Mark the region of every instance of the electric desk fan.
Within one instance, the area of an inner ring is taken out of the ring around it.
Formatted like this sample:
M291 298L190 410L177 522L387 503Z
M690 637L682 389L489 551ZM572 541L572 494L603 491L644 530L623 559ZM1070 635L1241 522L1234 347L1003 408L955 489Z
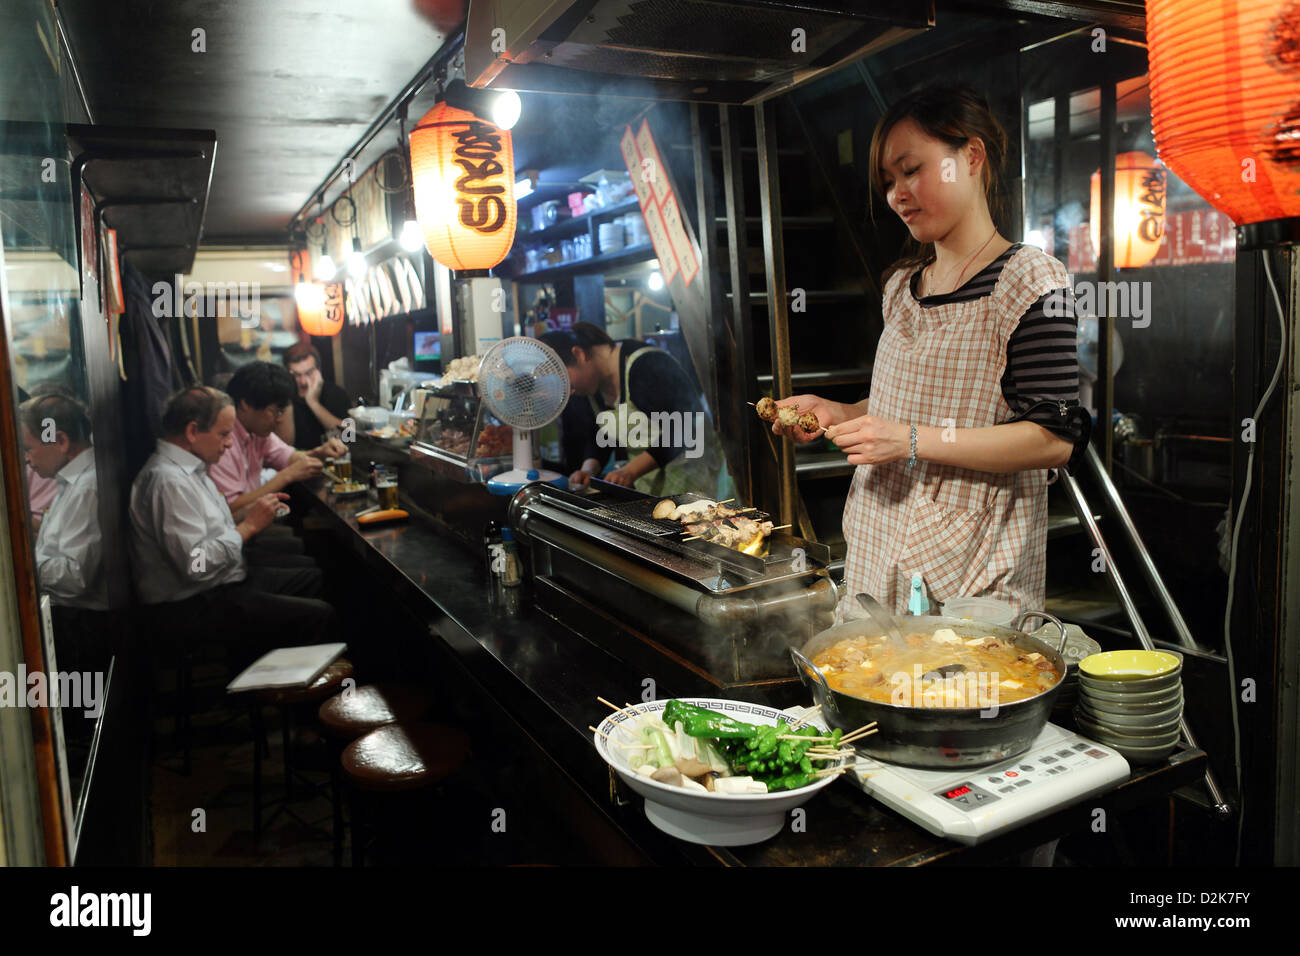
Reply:
M511 495L530 482L541 481L568 488L568 478L552 471L534 469L532 431L555 420L566 406L571 390L569 375L563 362L555 351L537 339L517 336L501 340L486 352L480 364L478 384L482 398L496 418L513 428L513 468L488 480L487 489L494 494Z

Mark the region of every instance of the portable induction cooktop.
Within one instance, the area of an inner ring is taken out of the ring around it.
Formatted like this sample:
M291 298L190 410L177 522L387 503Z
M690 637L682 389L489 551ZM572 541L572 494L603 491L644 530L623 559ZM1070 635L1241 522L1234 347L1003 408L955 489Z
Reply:
M934 834L970 846L1037 819L1098 792L1129 776L1130 768L1124 757L1110 748L1048 723L1029 749L1018 757L989 765L938 770L915 769L883 763L858 752L855 768L845 777L878 800Z

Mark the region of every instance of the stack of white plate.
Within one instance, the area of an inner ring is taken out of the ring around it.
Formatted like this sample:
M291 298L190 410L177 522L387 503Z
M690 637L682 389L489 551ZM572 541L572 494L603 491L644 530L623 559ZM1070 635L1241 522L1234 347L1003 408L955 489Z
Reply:
M1183 707L1181 676L1182 661L1180 655L1161 651L1126 650L1100 653L1084 658L1079 664L1079 687L1075 713L1076 726L1080 733L1118 751L1131 763L1148 763L1164 759L1176 749L1180 735L1179 723Z
M598 240L601 252L606 253L621 250L625 244L625 239L623 223L618 220L598 224Z

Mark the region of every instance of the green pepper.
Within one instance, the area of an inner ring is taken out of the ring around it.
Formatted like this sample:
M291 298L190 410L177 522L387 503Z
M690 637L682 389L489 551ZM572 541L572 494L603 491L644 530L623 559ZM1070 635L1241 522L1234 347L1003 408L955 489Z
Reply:
M723 714L676 700L672 700L666 705L663 715L664 722L673 727L680 720L687 735L694 737L705 737L719 739L750 739L761 729L757 726L738 721Z

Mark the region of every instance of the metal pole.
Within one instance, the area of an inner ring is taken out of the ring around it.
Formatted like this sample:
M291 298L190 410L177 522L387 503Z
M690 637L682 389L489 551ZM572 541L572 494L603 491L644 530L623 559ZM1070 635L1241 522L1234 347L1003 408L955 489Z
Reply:
M754 105L758 156L759 183L766 278L774 395L778 400L792 395L788 318L787 284L785 271L777 147L774 128L768 115L769 106L766 102ZM795 519L795 499L797 494L793 442L781 440L779 455L779 510L781 524L791 525Z
M1117 112L1116 85L1110 82L1104 82L1099 86L1100 180L1099 249L1097 268L1098 288L1107 288L1114 277L1114 192L1116 141L1115 129ZM1098 395L1094 393L1094 403L1097 407L1105 470L1109 473L1113 467L1113 436L1114 382L1112 344L1116 318L1106 308L1106 314L1098 316Z
M1145 649L1155 651L1155 646L1137 609L1096 523L1076 478L1063 470L1061 474L1075 510L1081 522L1087 530L1105 563L1105 571L1120 602L1134 628L1134 632ZM1224 817L1233 811L1223 796L1212 770L1207 766L1205 782L1216 811ZM1180 715L1179 725L1183 737L1191 748L1200 749L1185 717ZM1091 455L1095 458L1097 454L1090 448Z
M1177 635L1178 642L1185 647L1195 650L1201 650L1163 581L1147 548L1141 538L1113 482L1103 466L1094 446L1089 444L1086 454L1088 462L1102 489L1119 519L1121 527L1137 555L1142 573L1166 611Z
M739 131L733 128L735 108L723 104L719 109L720 128L731 295L731 325L735 346L732 358L736 387L748 391L754 387L756 380L753 364L752 329L749 276L746 258L748 245L742 159ZM737 473L737 487L742 500L755 505L758 501L758 476L751 450L755 445L751 440L755 427L745 408L741 406L737 420L742 469ZM743 393L737 400L744 401Z

